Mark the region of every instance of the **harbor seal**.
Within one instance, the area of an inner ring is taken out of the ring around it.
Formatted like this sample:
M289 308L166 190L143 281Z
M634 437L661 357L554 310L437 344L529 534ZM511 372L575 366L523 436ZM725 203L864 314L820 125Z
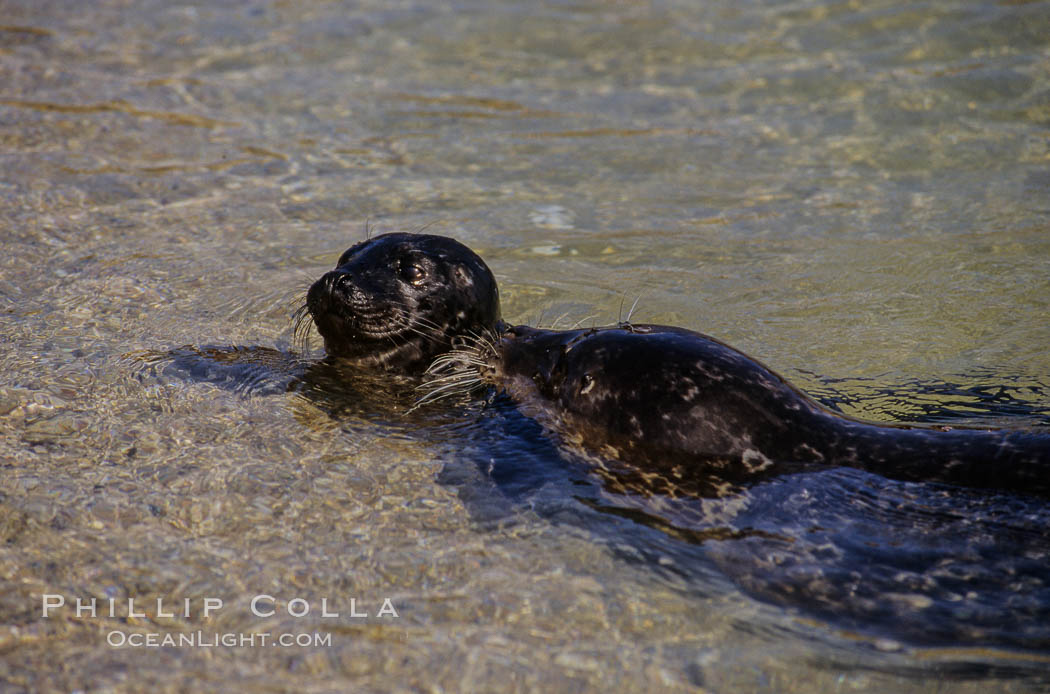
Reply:
M498 329L501 325L498 287L491 271L473 251L451 238L425 234L387 233L356 244L343 253L332 270L313 283L298 317L300 326L308 313L323 339L326 353L361 366L408 374L421 374L436 356L453 348L456 339Z
M879 424L850 418L821 406L771 370L741 352L713 338L683 328L622 323L616 326L566 331L543 330L524 326L509 327L494 337L477 341L470 350L454 352L436 361L433 393L450 382L465 387L484 382L506 392L521 408L578 450L597 455L606 476L627 491L680 495L721 496L770 476L820 467L849 466L903 481L929 482L1050 495L1050 434L1022 431Z

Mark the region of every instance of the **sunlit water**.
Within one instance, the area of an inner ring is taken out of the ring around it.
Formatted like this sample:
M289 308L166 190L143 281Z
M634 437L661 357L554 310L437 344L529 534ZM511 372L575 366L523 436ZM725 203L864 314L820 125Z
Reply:
M497 273L509 321L561 325L614 322L636 304L634 320L682 325L716 336L759 359L829 405L869 418L1043 428L1050 420L1050 5L1044 2L796 3L165 3L0 3L0 534L0 676L12 689L295 689L301 691L1034 691L1050 685L1050 510L1042 499L898 483L850 470L785 477L726 501L617 498L505 401L441 403L404 415L413 388L315 364L321 352L296 353L290 319L307 286L372 225L377 232L420 229L454 236L474 248ZM107 634L332 633L331 645L315 647L112 648ZM146 616L76 614L69 606L41 618L42 595L138 601ZM259 593L278 598L274 616L254 617L247 605ZM310 615L290 617L285 604L297 596L311 602ZM203 599L222 598L225 607L205 619ZM388 597L398 617L377 616ZM322 598L340 618L321 617Z

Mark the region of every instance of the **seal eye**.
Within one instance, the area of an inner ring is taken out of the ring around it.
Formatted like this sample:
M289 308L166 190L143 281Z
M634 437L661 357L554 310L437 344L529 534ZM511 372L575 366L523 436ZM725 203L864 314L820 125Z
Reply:
M405 281L417 285L421 283L426 276L426 272L424 268L418 264L413 262L403 262L400 266L400 273Z

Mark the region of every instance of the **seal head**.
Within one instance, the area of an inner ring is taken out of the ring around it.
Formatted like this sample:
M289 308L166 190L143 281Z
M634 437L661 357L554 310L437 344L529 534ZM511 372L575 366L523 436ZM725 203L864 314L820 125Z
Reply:
M491 271L473 251L453 239L436 235L393 233L378 236L354 245L341 255L335 269L322 276L308 290L306 307L324 341L327 354L365 366L413 374L422 373L436 356L452 349L457 338L495 331L500 322L500 306L497 286Z

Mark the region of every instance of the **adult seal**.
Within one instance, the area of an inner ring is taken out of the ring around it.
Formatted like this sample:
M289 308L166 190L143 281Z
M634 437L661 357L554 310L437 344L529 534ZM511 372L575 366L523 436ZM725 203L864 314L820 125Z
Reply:
M452 349L458 339L499 329L500 325L500 303L496 281L486 264L470 249L451 238L424 234L389 233L355 244L343 253L334 268L310 286L304 308L300 310L300 325L307 311L323 339L327 353L359 366L409 374L421 374L435 357Z
M529 414L557 433L571 447L596 456L605 477L625 490L678 495L720 496L736 491L740 486L778 474L828 466L850 466L904 481L920 481L1050 495L1050 435L1024 431L876 424L850 418L824 408L756 360L708 336L677 327L623 324L609 327L563 331L541 330L523 326L511 327L492 338L478 340L471 350L451 353L435 363L434 392L452 382L464 389L480 382L502 389Z

